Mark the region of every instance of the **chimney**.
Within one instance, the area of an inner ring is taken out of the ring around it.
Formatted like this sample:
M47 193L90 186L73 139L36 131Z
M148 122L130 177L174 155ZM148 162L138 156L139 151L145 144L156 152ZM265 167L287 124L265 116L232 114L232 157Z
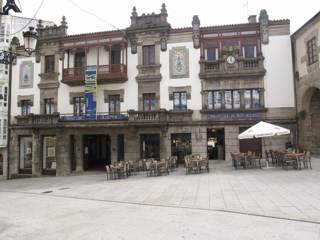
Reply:
M248 18L248 22L251 23L257 23L257 16L255 15L250 15Z

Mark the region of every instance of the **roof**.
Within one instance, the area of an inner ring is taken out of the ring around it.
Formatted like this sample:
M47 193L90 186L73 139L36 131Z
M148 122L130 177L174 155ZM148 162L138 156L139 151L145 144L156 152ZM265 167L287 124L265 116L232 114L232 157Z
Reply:
M301 32L310 24L316 19L319 17L320 17L320 11L311 18L304 24L295 32L291 35L294 36L295 36Z
M236 28L251 28L259 27L259 22L255 23L242 23L236 24L216 25L199 27L202 31L206 31L227 30L233 30ZM86 33L75 34L64 37L65 40L71 40L77 38L86 37L93 38L101 36L112 36L125 34L125 29L119 29L117 30L112 30L96 32ZM179 28L171 28L168 33L177 33L192 32L192 27L183 27ZM290 24L290 20L286 19L282 19L278 20L269 20L269 24L272 25L277 25Z

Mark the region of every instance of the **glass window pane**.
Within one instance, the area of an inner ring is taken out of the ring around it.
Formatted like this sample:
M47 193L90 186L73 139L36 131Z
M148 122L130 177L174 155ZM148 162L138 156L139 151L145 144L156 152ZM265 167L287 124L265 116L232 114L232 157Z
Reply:
M246 109L250 109L251 107L251 90L245 90L244 96L245 106Z
M232 109L232 92L230 91L225 91L225 109Z
M259 90L252 90L252 104L253 108L260 108L260 97Z
M221 92L217 91L215 91L214 94L214 109L221 109L222 105L222 96Z
M236 90L234 91L233 92L233 108L235 109L239 109L241 104L240 93L240 91Z
M182 92L181 95L181 108L182 110L186 110L187 108L187 93L186 92Z
M253 45L246 45L248 46L244 46L245 53L244 54L245 58L254 58L255 56L255 46Z
M174 101L173 99L174 103L174 109L179 109L180 105L180 94L178 93L174 93Z
M216 48L208 48L207 51L207 60L217 60L216 57Z
M32 137L28 137L20 137L19 150L20 154L19 158L20 162L20 169L32 168Z
M212 110L213 108L213 92L211 91L209 92L208 93L208 109Z
M56 142L56 138L54 137L44 137L43 140L43 169L56 169L56 153L55 155L56 150L55 148Z
M151 97L151 110L156 110L157 106L157 102L155 94L152 94Z

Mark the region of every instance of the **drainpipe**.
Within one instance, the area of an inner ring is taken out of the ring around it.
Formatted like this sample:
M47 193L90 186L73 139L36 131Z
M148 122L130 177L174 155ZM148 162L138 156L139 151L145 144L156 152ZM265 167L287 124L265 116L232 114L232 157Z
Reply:
M299 131L299 126L298 109L297 91L297 82L296 82L298 79L296 79L296 70L297 72L296 65L296 60L295 62L296 55L295 46L296 48L295 41L295 35L292 35L291 38L292 57L293 73L294 91L295 108L296 112L296 145L298 148L300 140ZM299 78L299 76L297 77Z

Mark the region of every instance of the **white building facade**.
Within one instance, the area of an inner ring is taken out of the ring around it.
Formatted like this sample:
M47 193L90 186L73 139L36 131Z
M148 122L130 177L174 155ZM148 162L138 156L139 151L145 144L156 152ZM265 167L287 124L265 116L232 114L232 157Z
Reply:
M25 174L39 175L46 174L67 175L73 172L79 172L102 168L107 164L118 161L148 158L162 159L175 155L182 164L185 155L196 154L208 156L212 160L223 160L230 161L230 153L250 150L262 154L264 147L259 140L238 141L238 134L260 120L264 120L285 126L296 133L293 77L291 59L290 24L289 20L273 21L269 20L266 11L261 11L258 22L254 16L249 17L249 23L222 26L200 27L200 19L195 15L190 28L174 29L167 21L167 10L163 4L160 14L139 15L134 7L131 18L131 25L124 31L116 31L93 33L68 36L66 32L67 26L65 19L57 26L48 28L38 25L40 37L38 45L39 55L28 58L19 58L13 73L25 71L26 65L33 70L33 76L26 83L20 73L13 75L12 113L13 119L10 168L10 176ZM89 114L92 110L87 90L86 72L92 65L96 70L97 84L90 88L95 97L96 109L94 117ZM295 133L290 137L281 137L274 141L267 141L265 146L275 148L284 148L287 142L295 143Z
M0 15L0 50L8 50L10 46L11 41L14 37L18 38L21 44L23 44L23 31L27 31L29 27L36 27L38 21L34 19L8 15ZM9 66L0 63L0 149L1 159L6 158L5 153L7 142L7 125L8 103L8 90ZM50 22L46 22L46 25L54 25ZM0 166L2 166L1 162Z

